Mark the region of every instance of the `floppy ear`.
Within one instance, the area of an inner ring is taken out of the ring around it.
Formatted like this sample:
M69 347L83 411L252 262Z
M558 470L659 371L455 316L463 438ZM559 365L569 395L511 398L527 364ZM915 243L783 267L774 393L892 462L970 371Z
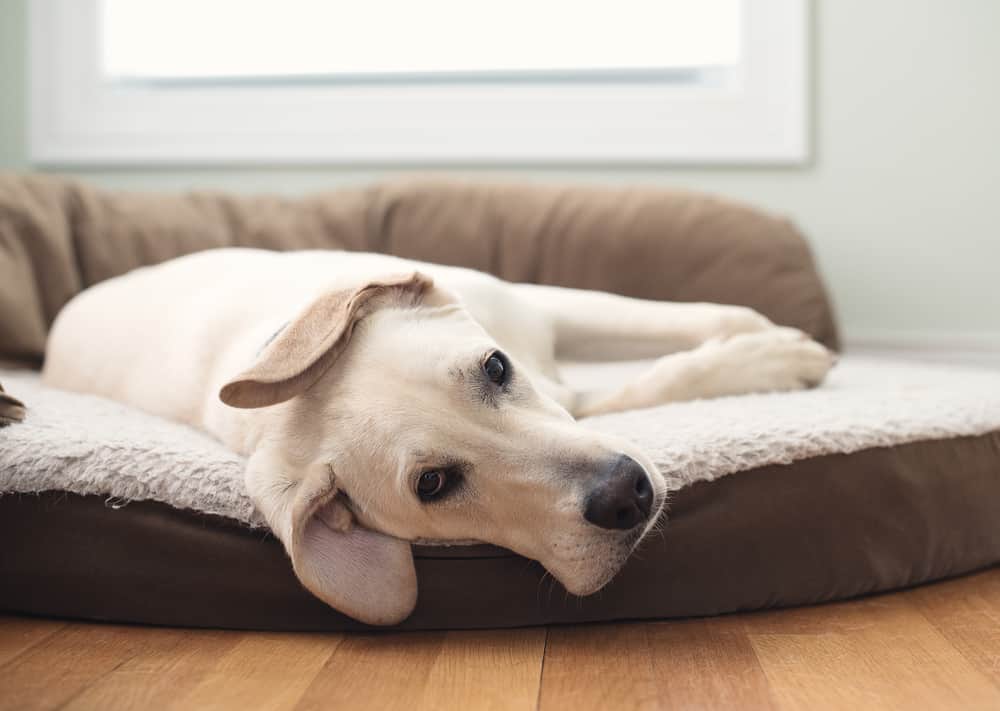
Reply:
M417 579L409 542L363 528L356 523L337 490L334 474L325 463L308 467L298 482L288 477L282 459L259 451L250 460L247 471L247 484L252 497L289 554L297 577L308 590L335 609L368 624L387 625L400 622L412 612L417 600Z
M418 272L370 282L358 288L330 291L321 295L300 313L267 344L253 365L221 388L219 398L228 405L240 408L256 408L280 403L306 391L328 370L347 345L355 324L368 313L385 306L414 305L434 283L430 278Z

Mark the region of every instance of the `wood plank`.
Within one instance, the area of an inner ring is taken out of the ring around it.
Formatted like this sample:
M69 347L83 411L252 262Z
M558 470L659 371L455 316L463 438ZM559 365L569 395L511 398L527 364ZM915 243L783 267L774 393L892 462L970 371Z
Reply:
M550 628L546 648L539 707L541 711L568 709L582 711L618 708L633 709L656 709L660 705L649 656L646 626L639 624L602 624Z
M310 684L343 640L343 636L326 634L296 634L255 633L247 634L215 663L188 692L176 697L167 709L252 709L264 711L275 711L294 708Z
M527 710L535 708L538 698L545 645L546 631L543 627L528 630L468 631L446 633L442 646L430 670L424 692L415 708L429 711L454 709L458 711L473 709L484 711Z
M650 652L663 708L739 709L743 711L775 708L767 680L739 617L722 617L709 619L649 625Z
M58 632L66 628L67 623L60 621L24 617L0 616L0 668L24 652Z
M178 698L182 698L196 686L219 659L233 648L243 637L245 633L207 630L183 630L148 628L134 628L134 634L141 640L135 655L96 681L70 700L63 708L67 711L118 709L162 709Z
M403 709L410 711L415 701L423 697L431 669L443 646L445 633L409 633L356 635L347 636L306 691L296 707L297 711L331 709Z
M789 615L773 613L745 618L749 637L780 707L792 709L927 708L1000 709L1000 695L997 688L942 636L904 596L895 595L791 611Z
M767 682L738 618L639 624L598 625L550 630L542 682L540 709L675 708L713 708L768 709L773 707Z
M461 709L534 709L538 695L546 630L537 628L524 630L458 631L443 633L380 634L351 637L334 654L301 701L297 709L403 709L407 711Z
M35 645L6 664L0 672L3 688L0 698L0 710L52 709L64 704L97 680L133 656L141 642L135 628L111 625L71 624Z
M980 574L915 589L903 594L911 599L927 620L981 673L992 681L1000 689L1000 570L994 569Z

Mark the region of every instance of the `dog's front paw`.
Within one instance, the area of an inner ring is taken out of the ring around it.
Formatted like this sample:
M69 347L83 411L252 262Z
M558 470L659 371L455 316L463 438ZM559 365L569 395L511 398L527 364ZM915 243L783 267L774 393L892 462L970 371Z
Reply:
M778 328L775 324L762 314L751 308L740 306L713 306L711 316L705 319L702 334L703 340L709 340L715 338L728 338L741 334L746 334L772 330Z
M775 327L761 332L740 334L711 345L715 350L716 377L723 379L726 391L733 394L742 393L795 390L818 386L837 360L834 353L795 328Z

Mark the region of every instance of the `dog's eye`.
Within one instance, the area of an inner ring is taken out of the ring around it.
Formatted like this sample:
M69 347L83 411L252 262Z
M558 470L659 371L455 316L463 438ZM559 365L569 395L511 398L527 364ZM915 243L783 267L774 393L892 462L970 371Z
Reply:
M445 472L437 470L423 472L418 478L416 486L417 493L420 499L426 501L430 500L438 496L444 489L447 483L447 476Z
M489 381L497 385L503 385L506 381L508 377L509 368L505 358L500 352L493 352L486 360L483 365L483 371Z

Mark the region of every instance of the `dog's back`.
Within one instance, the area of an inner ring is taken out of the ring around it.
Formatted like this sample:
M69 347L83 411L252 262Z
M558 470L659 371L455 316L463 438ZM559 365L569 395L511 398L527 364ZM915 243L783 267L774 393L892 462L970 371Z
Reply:
M99 395L133 405L173 419L194 423L200 421L200 405L214 362L243 325L240 318L241 307L248 306L244 300L219 297L222 286L232 290L253 255L234 253L225 265L220 255L196 254L153 267L143 268L86 289L66 305L55 321L48 340L43 377L49 385Z
M224 249L193 254L155 266L139 269L85 290L66 305L53 325L47 346L43 376L48 385L104 396L172 419L198 425L204 424L207 408L215 406L218 385L255 355L256 351L292 314L333 283L346 278L353 255L338 252L280 254L263 250Z

